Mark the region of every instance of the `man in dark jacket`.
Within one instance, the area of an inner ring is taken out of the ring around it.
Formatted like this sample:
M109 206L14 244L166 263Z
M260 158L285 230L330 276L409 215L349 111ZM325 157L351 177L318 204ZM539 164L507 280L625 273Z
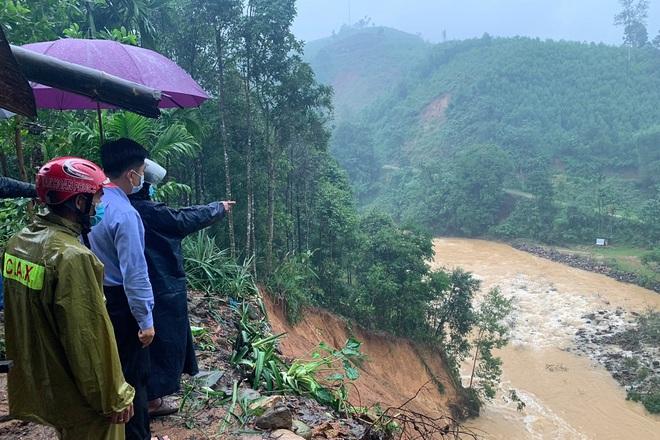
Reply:
M213 202L207 205L193 206L180 209L171 209L163 203L153 201L150 194L165 175L165 170L154 162L147 159L145 170L145 184L141 191L129 197L134 207L140 215L145 228L145 254L155 302L153 314L155 327L159 329L150 347L151 365L148 387L148 395L150 402L150 413L153 417L175 413L177 406L163 398L178 391L182 374L196 375L198 371L188 315L186 279L184 268L181 242L185 237L211 225L224 217L225 212L231 210L234 201Z

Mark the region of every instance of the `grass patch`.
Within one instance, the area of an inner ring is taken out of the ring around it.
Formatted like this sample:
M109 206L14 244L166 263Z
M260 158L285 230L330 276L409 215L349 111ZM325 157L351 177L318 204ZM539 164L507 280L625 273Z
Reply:
M582 245L560 250L570 253L586 256L603 263L619 271L636 274L642 279L656 282L660 282L660 272L653 266L644 263L643 258L650 253L648 249L632 246L586 246Z

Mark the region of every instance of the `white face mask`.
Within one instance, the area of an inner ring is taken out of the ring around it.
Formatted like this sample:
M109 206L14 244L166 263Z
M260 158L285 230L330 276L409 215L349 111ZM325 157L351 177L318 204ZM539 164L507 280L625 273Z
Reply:
M138 186L133 186L131 193L132 194L134 194L140 191L142 188L144 184L144 177L143 173L142 175L133 170L131 170L132 172L140 177L140 182Z

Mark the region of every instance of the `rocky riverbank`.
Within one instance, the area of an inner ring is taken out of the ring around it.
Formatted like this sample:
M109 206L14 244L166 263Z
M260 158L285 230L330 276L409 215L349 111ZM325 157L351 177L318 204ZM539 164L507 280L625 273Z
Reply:
M583 316L586 325L577 331L575 337L575 347L570 350L586 356L603 365L620 384L625 387L629 398L640 401L652 412L660 412L660 351L660 340L658 336L660 317L658 312L649 312L645 314L630 312L618 308L614 310L600 310Z
M569 253L561 252L555 249L530 244L522 242L514 242L510 244L515 248L522 251L576 268L605 275L619 281L638 285L656 292L660 293L660 282L648 280L635 273L622 271L610 266L603 262L592 258Z

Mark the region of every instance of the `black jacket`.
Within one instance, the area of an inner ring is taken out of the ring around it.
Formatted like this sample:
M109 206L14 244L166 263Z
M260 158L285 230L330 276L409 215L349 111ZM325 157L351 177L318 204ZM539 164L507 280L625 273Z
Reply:
M37 196L35 185L33 184L20 181L6 177L0 177L0 198L16 198L20 197L31 198L36 198Z
M192 206L180 209L172 209L164 204L147 199L131 196L131 202L142 218L145 229L145 253L148 266L150 280L154 290L186 290L186 284L181 243L185 237L207 227L223 218L224 214L224 206L219 202L214 202L207 205Z
M171 209L164 204L151 201L143 191L130 197L133 205L141 216L145 229L145 254L151 283L153 288L155 305L153 312L156 336L150 347L151 369L148 386L148 398L150 400L176 393L180 388L181 373L195 375L198 371L187 309L187 292L181 244L183 238L208 226L224 217L224 206L219 202L179 209Z

